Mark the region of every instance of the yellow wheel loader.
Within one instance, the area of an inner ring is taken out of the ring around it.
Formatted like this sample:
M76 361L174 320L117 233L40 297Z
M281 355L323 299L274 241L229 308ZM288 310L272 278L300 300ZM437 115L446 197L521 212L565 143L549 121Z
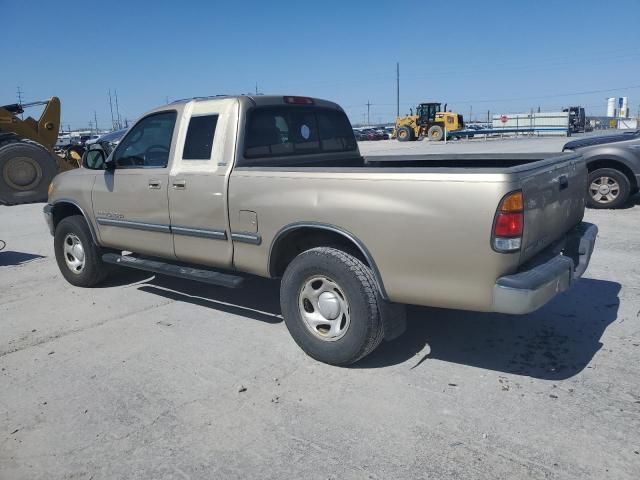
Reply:
M453 112L446 112L447 105L441 110L441 103L433 102L426 102L418 105L416 109L416 115L412 113L404 117L399 117L396 119L395 132L395 136L400 142L417 140L422 137L426 137L430 141L438 141L444 139L445 132L451 132L463 129L464 125L463 116Z
M74 152L70 152L64 159L52 153L58 137L60 122L60 100L55 96L46 101L0 106L0 204L11 205L34 202L46 201L50 182L57 173L79 167L80 157ZM45 105L39 120L29 117L23 120L17 116L24 112L24 108L43 105Z

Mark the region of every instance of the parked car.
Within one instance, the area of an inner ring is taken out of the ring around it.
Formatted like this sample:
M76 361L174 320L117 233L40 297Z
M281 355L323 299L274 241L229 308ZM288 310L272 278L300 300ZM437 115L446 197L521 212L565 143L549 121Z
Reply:
M355 137L357 141L362 141L367 140L369 139L367 135L360 130L354 129L353 132Z
M589 207L599 209L612 209L619 208L626 204L630 196L638 192L640 188L640 130L632 132L601 136L587 137L569 142L564 145L563 151L573 151L581 153L586 162L589 173L586 200Z
M375 129L371 128L363 129L363 133L367 136L369 140L380 140L385 139L387 138L386 134L383 133Z
M245 273L281 279L280 302L285 324L298 345L313 358L336 365L352 364L374 350L383 339L395 339L405 328L404 304L517 314L535 310L566 289L587 269L598 228L582 221L587 170L579 154L396 155L362 158L345 112L335 103L313 98L289 96L240 96L178 101L148 112L130 129L110 154L99 148L86 151L83 161L85 167L55 176L44 212L51 233L57 263L64 278L74 286L93 287L105 280L113 264L231 288L242 287Z

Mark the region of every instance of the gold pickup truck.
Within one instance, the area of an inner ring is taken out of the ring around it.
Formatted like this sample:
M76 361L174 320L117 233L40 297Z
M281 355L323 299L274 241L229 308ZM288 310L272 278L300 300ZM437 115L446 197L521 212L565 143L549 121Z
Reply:
M537 309L566 288L587 269L598 228L582 222L588 171L578 154L441 155L361 157L346 113L333 102L299 96L241 96L198 98L168 104L146 114L131 127L114 151L107 154L97 145L85 154L82 168L55 176L44 211L54 242L57 261L62 274L73 286L92 287L104 279L113 264L234 288L242 286L245 273L281 279L280 299L283 316L291 335L304 351L320 361L340 365L351 364L371 352L382 340L396 337L404 330L404 304L521 314Z

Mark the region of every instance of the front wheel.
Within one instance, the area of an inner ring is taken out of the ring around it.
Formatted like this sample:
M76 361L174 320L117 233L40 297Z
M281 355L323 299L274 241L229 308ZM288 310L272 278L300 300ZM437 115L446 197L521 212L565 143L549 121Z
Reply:
M414 134L413 129L407 126L402 126L398 128L397 129L396 134L398 141L403 142L408 141L412 141L414 138Z
M623 206L629 198L631 189L629 179L621 171L611 168L601 168L593 171L589 174L587 198L587 205L592 208L599 209L614 209Z
M428 130L427 134L429 141L438 141L442 140L444 136L444 132L442 127L438 125L432 125Z
M282 279L280 301L285 323L294 340L308 355L319 361L334 365L347 365L355 362L372 352L382 341L384 331L380 310L380 300L375 281L369 268L352 255L330 247L319 247L301 253L289 264Z
M54 239L54 247L57 264L62 274L68 282L75 286L82 287L93 287L105 279L109 270L109 266L103 263L101 257L103 250L94 243L88 226L83 216L75 215L62 219L56 227Z

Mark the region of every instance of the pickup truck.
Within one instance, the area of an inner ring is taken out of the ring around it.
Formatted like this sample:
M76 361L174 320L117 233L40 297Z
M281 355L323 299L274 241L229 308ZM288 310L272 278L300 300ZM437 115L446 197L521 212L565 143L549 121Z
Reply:
M579 154L466 155L362 157L346 114L337 104L319 99L294 96L238 96L190 99L169 104L149 112L135 123L111 153L93 147L85 153L82 168L55 176L44 213L54 241L55 257L64 278L74 286L90 287L100 283L115 264L231 288L241 286L247 274L280 279L280 302L285 324L297 344L314 359L339 366L354 363L375 349L383 339L393 339L405 330L404 304L410 304L522 315L535 310L566 289L586 270L595 242L597 227L583 222L587 171Z
M592 208L601 209L613 209L622 207L626 204L630 196L636 194L640 189L640 130L618 134L588 137L569 142L564 145L563 151L580 153L584 158L589 174L587 193L587 205Z

